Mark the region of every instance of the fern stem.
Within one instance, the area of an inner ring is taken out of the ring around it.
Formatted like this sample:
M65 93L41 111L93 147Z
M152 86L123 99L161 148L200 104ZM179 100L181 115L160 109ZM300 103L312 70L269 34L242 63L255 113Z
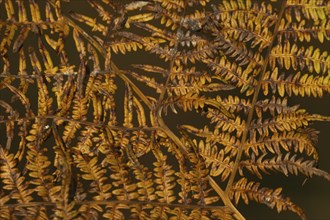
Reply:
M231 209L234 213L234 216L239 220L245 220L244 216L240 213L232 203L225 192L224 192L214 180L211 176L208 176L209 182L210 184L220 197L225 205Z
M255 107L258 99L259 93L261 89L263 79L267 69L271 52L277 36L281 20L285 10L287 4L287 0L283 0L276 24L272 40L268 48L266 56L261 73L260 72L258 83L255 89L254 94L252 101L251 106L248 113L247 122L245 128L243 132L241 143L241 147L238 150L238 151L233 168L232 172L229 178L225 192L228 194L231 189L235 179L239 166L239 164L241 160L242 154L246 144L249 131L253 117Z

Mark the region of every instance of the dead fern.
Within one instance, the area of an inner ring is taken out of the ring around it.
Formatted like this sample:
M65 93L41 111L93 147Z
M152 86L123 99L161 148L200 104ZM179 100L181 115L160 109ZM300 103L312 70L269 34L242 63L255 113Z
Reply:
M329 121L330 117L309 112L297 105L290 105L290 97L322 97L330 93L330 52L322 46L330 43L330 1L283 0L279 1L230 0L219 1L207 0L161 0L139 1L85 0L78 3L87 8L88 14L75 7L74 1L66 0L27 1L0 0L0 93L0 127L1 131L0 154L0 219L245 219L236 206L242 200L247 204L252 200L279 211L294 211L302 220L307 218L302 209L282 194L282 188L270 189L257 180L277 172L288 175L320 176L329 181L330 175L318 168L317 131L309 126L315 121ZM176 124L177 128L170 128L171 113L182 114L194 112L202 123Z

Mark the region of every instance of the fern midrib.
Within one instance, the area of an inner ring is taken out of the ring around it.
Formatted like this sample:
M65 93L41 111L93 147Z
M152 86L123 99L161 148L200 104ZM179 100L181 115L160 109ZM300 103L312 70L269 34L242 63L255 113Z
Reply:
M255 90L251 105L251 108L249 109L247 121L245 129L243 132L241 143L241 147L238 150L234 165L233 170L229 178L225 191L228 194L231 190L238 170L242 155L244 149L246 144L247 144L247 139L254 113L255 107L257 103L260 90L261 90L262 82L268 66L269 60L273 46L275 42L279 28L281 20L285 10L287 4L287 0L284 0L282 3L281 8L279 13L274 31L273 37L270 45L269 45L262 71L259 77L258 83Z

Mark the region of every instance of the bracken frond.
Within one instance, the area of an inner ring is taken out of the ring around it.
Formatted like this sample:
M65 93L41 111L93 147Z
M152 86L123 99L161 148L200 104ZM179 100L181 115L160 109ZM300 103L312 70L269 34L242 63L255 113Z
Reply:
M272 0L268 1L246 0L141 0L137 1L91 0L82 1L56 0L37 1L0 0L0 206L0 219L219 219L245 219L236 205L241 198L247 203L253 200L281 211L287 210L297 213L302 219L306 218L302 210L281 194L281 189L262 188L259 183L249 181L248 176L254 175L263 182L278 172L288 178L293 175L320 176L329 182L329 174L317 167L327 154L324 147L318 147L318 124L330 121L330 117L321 107L316 109L309 105L309 100L317 98L315 107L325 102L330 90L330 57L326 47L330 38L329 2L324 0ZM327 218L326 212L318 212L309 218Z
M268 173L268 171L277 171L283 173L287 176L290 173L298 176L298 173L302 173L308 177L312 177L314 175L321 176L329 181L330 175L327 173L316 168L316 162L313 160L305 160L305 161L301 158L296 159L296 155L290 156L290 152L285 155L280 155L276 157L269 159L265 159L267 153L261 156L256 160L254 155L252 155L251 160L242 161L240 165L241 169L245 168L260 178L262 178L260 171L265 172L263 173Z
M260 183L251 181L249 181L245 178L241 178L240 180L235 183L232 189L231 196L235 201L236 205L241 198L247 205L251 199L259 203L264 204L273 209L274 207L279 212L289 210L295 213L301 217L301 219L306 219L305 214L300 207L294 204L288 197L284 197L281 193L283 188L278 188L274 190L264 187L260 188Z

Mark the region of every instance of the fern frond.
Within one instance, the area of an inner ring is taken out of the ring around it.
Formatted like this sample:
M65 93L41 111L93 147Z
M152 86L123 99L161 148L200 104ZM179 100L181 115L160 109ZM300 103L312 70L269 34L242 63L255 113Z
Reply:
M156 150L153 152L157 160L157 161L153 163L154 167L154 175L156 178L154 181L156 185L156 189L155 194L157 195L157 199L159 202L172 203L176 199L174 195L174 191L173 190L176 184L174 181L175 179L174 175L175 171L172 168L172 166L167 164L166 161L167 158L166 155L162 155L159 150Z
M154 17L153 13L139 13L141 14L131 16L128 18L125 24L126 29L127 28L130 28L130 23L142 23L150 21L154 19Z
M209 143L210 142L204 143L204 141L200 141L198 146L200 153L200 154L205 161L205 163L206 167L210 167L210 175L213 176L221 176L221 181L225 181L229 176L231 172L233 161L232 161L230 156L226 156L225 154L225 150L217 147L217 145Z
M299 105L291 106L287 105L288 101L287 98L282 99L272 96L272 99L267 99L261 100L256 102L255 106L255 110L259 118L262 118L263 113L268 114L269 112L272 116L276 116L277 114L294 112L298 109ZM216 101L222 105L228 112L233 113L238 113L242 112L246 114L250 110L251 106L250 101L234 96L229 96L225 98L221 98L220 96L216 96ZM209 111L209 109L206 109L207 117L211 119L211 123L215 123L221 124L225 119L219 112L215 111Z
M156 90L157 93L160 93L163 86L163 84L158 83L155 78L146 76L144 75L139 74L135 72L129 72L130 75L140 82L144 83L146 85L151 88Z
M323 43L330 40L330 21L326 21L326 20L321 21L319 25L308 25L308 23L306 20L302 20L298 23L294 22L291 23L287 22L285 24L284 19L281 23L281 24L279 32L284 38L284 39L289 40L293 37L294 41L300 40L298 41L302 42L306 41L309 42L313 39L315 39L319 40L319 42Z
M316 148L314 144L313 136L316 136L315 131L307 129L303 130L297 129L297 131L293 131L287 132L286 131L279 133L274 133L270 136L268 135L264 135L257 139L255 135L251 136L250 140L245 150L246 155L250 155L250 151L252 150L254 154L259 155L259 153L263 153L270 152L273 154L282 155L282 148L286 152L294 151L295 153L299 152L300 153L305 153L309 156L313 156L314 161L318 161L319 156Z
M75 202L72 202L66 206L62 204L58 204L56 207L54 215L54 219L56 220L65 219L71 220L75 219L78 214L77 210L75 210Z
M142 49L142 44L134 41L120 40L122 41L112 42L108 44L108 45L115 54L116 54L120 51L122 54L126 54L127 52L136 51L139 49Z
M99 129L93 126L86 126L80 133L79 137L78 138L78 142L74 149L80 152L84 155L85 154L89 156L94 156L95 154L93 147L93 142L94 135L96 135L99 131L100 133Z
M0 47L0 52L2 55L6 55L8 52L9 47L12 43L13 37L14 39L15 32L17 29L18 28L14 25L6 25L6 28L3 39L1 40ZM3 71L6 72L8 71Z
M125 86L124 107L124 121L123 126L126 127L130 128L133 127L132 121L133 119L133 97L131 89L127 83Z
M78 1L87 11L75 11L75 3L68 0L28 1L0 0L1 15L0 22L0 133L6 136L0 140L0 219L127 219L245 219L231 200L257 201L279 211L290 210L305 218L303 211L280 193L281 189L262 188L259 183L247 181L245 169L260 178L278 172L288 175L320 176L330 181L330 174L318 169L317 131L308 127L315 121L330 121L330 117L311 113L291 103L290 96L305 96L322 97L330 92L330 55L313 42L328 44L330 4L326 1L288 0L274 0L263 2L252 0L224 0L219 2L207 0L149 0L135 1L94 0ZM179 117L173 122L168 120L171 114L166 114L169 108ZM193 114L190 125L185 125L183 115ZM307 41L310 45L302 47Z
M130 149L126 149L129 141L126 136L127 135L120 132L116 135L119 140L119 146L113 146L111 141L107 139L109 139L112 132L107 128L105 128L106 132L104 133L106 138L107 152L106 157L104 161L105 163L109 164L110 168L109 168L113 173L109 176L113 180L112 183L113 188L112 193L118 200L133 200L137 198L138 194L136 191L137 186L132 183L128 175L128 167L124 160L125 160L123 152ZM108 153L111 152L111 154Z
M157 18L161 20L159 21L161 25L166 28L167 27L171 28L171 30L175 30L179 25L180 20L180 16L178 14L176 10L170 10L172 9L167 10L163 7L168 7L164 5L164 4L168 5L170 7L168 4L167 2L162 1L161 3L161 7L159 7L159 3L146 7L146 10L153 12L155 14L155 18ZM160 0L157 0L157 2L160 2ZM183 5L179 6L182 7Z
M225 148L224 149L225 153L231 152L232 156L236 155L238 146L239 146L239 140L233 135L227 132L222 132L218 131L221 129L215 129L212 133L207 126L203 129L198 129L192 126L188 125L183 125L180 127L191 133L199 137L205 138L206 143L211 143L215 144L218 143L222 144ZM208 150L206 145L205 147L206 147L205 151Z
M250 128L251 129L251 133L258 132L260 136L261 135L267 135L271 132L275 133L281 131L281 132L286 131L293 131L299 128L303 128L307 126L310 122L311 121L330 121L329 117L319 115L315 114L311 115L306 113L306 111L302 109L300 109L295 112L280 114L274 118L270 119L267 119L263 120L259 119L255 121L252 121Z
M321 0L316 2L314 1L308 2L310 1L300 0L289 0L287 3L287 7L288 7L287 11L289 12L293 11L292 16L294 16L299 22L302 17L309 20L310 19L311 19L315 22L320 22L318 21L326 20L330 10L330 5L328 1ZM287 16L285 17L287 18L291 15Z
M103 215L104 218L107 219L124 219L125 217L124 213L123 212L129 208L126 204L114 204L116 205L109 206L109 207Z
M13 154L10 154L4 149L0 145L1 170L0 168L1 174L1 179L4 185L3 184L3 189L11 191L11 199L15 199L18 203L22 204L26 204L32 201L32 197L31 195L33 191L29 189L24 177L19 171L16 166L16 162Z
M85 120L87 113L87 98L78 98L77 95L73 102L74 104L72 114L73 112L72 118L76 120ZM64 128L65 130L63 134L63 140L67 143L71 142L71 141L75 136L76 131L82 126L78 123L73 121L70 121Z
M183 10L184 6L184 4L185 4L183 0L166 0L164 1L160 0L156 0L157 3L158 1L161 5L161 6L170 11L170 10L174 10L179 11Z
M130 142L132 145L131 149L136 157L140 157L147 154L151 149L150 148L150 141L147 134L143 131L142 130L140 131L133 131L130 137Z
M251 200L253 200L266 205L272 209L276 207L277 212L281 212L287 210L291 211L295 213L302 219L306 219L305 214L301 208L293 203L288 197L284 197L281 193L283 188L278 188L274 190L264 187L260 188L260 183L251 181L249 182L246 178L242 178L234 184L231 193L230 197L234 199L236 204L238 203L241 198L247 205Z
M268 170L269 171L276 171L284 173L287 177L289 173L296 175L299 173L301 173L308 177L312 177L314 175L320 176L330 181L330 174L324 171L320 170L316 168L316 162L313 160L305 160L301 158L296 159L297 155L291 156L289 152L287 154L274 157L269 159L265 159L267 154L264 154L257 158L253 154L250 160L241 161L240 166L240 172L242 176L243 172L242 171L244 167L252 173L256 175L261 179L262 177L260 171L264 173L269 174Z
M220 45L214 42L209 42L211 43L199 45L199 47L193 48L187 51L186 50L182 50L176 57L177 60L182 62L187 65L188 61L194 64L196 63L196 61L205 59L209 57L214 57L215 54L217 54L217 50L218 48L223 46L224 45ZM183 39L181 42L185 42Z
M53 176L49 174L49 170L51 163L48 158L44 153L48 151L42 149L42 146L50 134L51 130L49 124L48 126L45 120L36 120L36 122L32 125L32 129L29 130L30 135L26 137L27 141L26 145L28 149L26 158L28 162L26 168L30 171L29 175L32 179L31 184L35 185L35 190L42 199L46 201L52 201L52 202L56 200L54 189L54 183L53 185L54 180Z
M194 140L188 139L188 135L185 131L181 129L180 132L183 136L184 143L188 145L192 148L193 152L191 153L190 154L190 161L193 165L196 168L189 172L190 175L191 187L192 192L195 192L196 194L193 193L193 199L198 199L198 200L197 204L202 205L207 205L212 204L218 201L220 197L216 196L212 196L211 197L210 192L215 189L211 188L208 188L208 175L209 171L206 167L204 160L200 154L198 145L197 144L196 140Z
M97 2L91 0L87 0L87 1L91 6L93 8L97 11L99 15L102 19L104 21L108 24L109 23L112 21L113 17L107 10L108 9L105 9L102 5Z
M190 93L189 93L184 96L174 97L166 98L168 99L164 100L163 105L164 113L167 114L167 110L169 106L175 114L177 112L175 109L174 105L176 105L178 106L186 112L187 111L192 111L193 109L197 110L198 109L202 109L207 103L207 98L202 96L203 97L199 97L198 94Z
M277 15L273 13L271 4L262 3L261 6L254 4L250 1L226 1L218 5L218 7L213 7L214 11L212 15L217 24L220 28L217 30L228 38L233 39L237 41L246 43L251 41L251 47L253 48L259 45L259 51L261 51L270 44L271 40L271 33L266 29L260 27L266 26L270 27L273 25Z
M256 84L254 77L251 75L253 75L258 71L253 70L254 64L251 64L243 70L241 67L234 63L231 63L227 58L223 57L219 58L215 58L214 60L208 59L204 61L214 72L215 75L219 75L220 76L225 80L233 83L236 87L241 88L241 92L247 92L247 94L252 94L254 90L253 91L255 82Z
M330 56L327 51L321 52L319 48L315 49L311 46L307 48L301 47L300 48L295 44L290 45L290 43L288 42L283 45L278 45L273 48L270 59L270 68L274 69L277 63L280 69L284 66L287 70L291 68L302 71L307 68L309 72L313 73L314 71L319 74L323 74L328 75L330 74Z
M1 84L5 86L20 100L25 109L25 114L26 116L30 116L34 115L31 109L30 101L29 100L24 93L23 93L13 86L4 81L3 81L1 82L0 83L0 87L1 85Z
M263 59L260 53L256 52L253 52L246 47L245 45L235 41L227 39L221 35L216 38L216 40L219 48L227 57L231 57L232 58L237 62L240 67L249 63L254 64L253 68L260 68L263 62Z
M149 170L148 172L148 168L141 165L139 166L133 166L135 177L138 181L137 185L138 189L138 193L139 195L138 200L141 201L153 201L157 199L157 197L155 194L154 183L152 180L152 174Z
M83 172L82 177L85 180L92 181L92 191L95 191L99 194L93 197L94 200L99 200L101 201L106 200L111 197L111 192L108 191L111 189L111 184L106 183L107 179L104 175L106 172L106 170L101 168L99 164L97 164L97 159L98 158L94 157L91 159L84 155L78 153L73 156L74 160L74 163L76 163L78 168Z
M88 16L84 15L74 12L70 12L70 15L76 20L89 26L90 27L92 27L92 31L96 31L100 32L104 35L106 35L107 28L103 25L96 21L96 18L92 18Z
M211 119L211 123L215 123L216 129L219 133L219 130L222 130L223 132L227 132L231 133L235 131L236 132L236 136L237 138L241 137L242 133L243 133L246 122L246 121L238 117L234 119L225 117L221 112L215 109L208 109L207 112L207 117Z
M262 85L264 95L269 95L269 85L271 88L273 94L277 91L280 96L283 97L287 94L290 96L293 95L305 97L304 96L322 97L325 93L326 94L330 92L330 75L326 76L315 76L308 74L303 74L299 72L293 75L293 74L286 77L284 73L278 75L278 68L276 67L272 73L266 72Z

